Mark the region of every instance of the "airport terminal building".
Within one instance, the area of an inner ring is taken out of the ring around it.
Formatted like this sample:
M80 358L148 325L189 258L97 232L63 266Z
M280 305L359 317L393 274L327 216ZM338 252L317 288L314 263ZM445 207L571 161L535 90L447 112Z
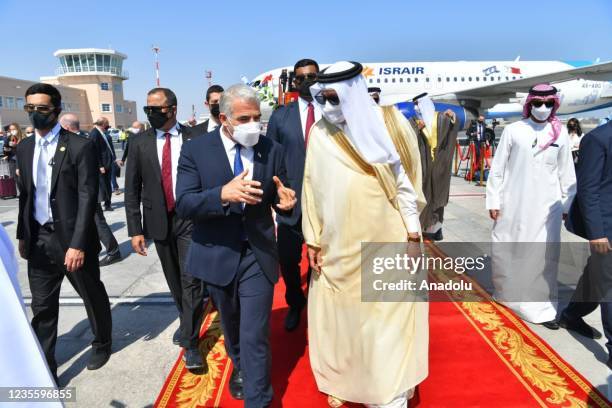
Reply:
M62 106L63 112L73 112L79 116L82 129L87 130L93 128L93 121L100 116L104 116L108 118L112 127L127 128L137 119L136 102L124 99L123 88L123 81L129 78L127 71L123 70L123 62L128 56L114 50L87 48L85 49L64 49L54 52L59 64L55 71L56 76L42 76L39 81L57 86L62 96ZM24 94L27 88L36 82L0 76L0 126L4 127L15 121L23 127L29 125L29 120L23 109L25 102Z

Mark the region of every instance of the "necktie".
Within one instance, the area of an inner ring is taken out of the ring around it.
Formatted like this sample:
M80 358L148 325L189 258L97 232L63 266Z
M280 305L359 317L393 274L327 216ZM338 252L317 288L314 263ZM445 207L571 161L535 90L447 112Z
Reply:
M169 213L173 211L175 207L175 202L173 190L172 173L171 139L171 133L165 133L165 142L162 153L162 164L161 168L162 172L162 184L166 201L166 208Z
M244 170L244 168L241 156L241 144L235 144L235 151L236 151L234 159L234 176L240 175ZM248 239L243 224L241 224L241 238L244 242ZM241 202L241 208L244 209L245 204Z
M306 148L308 146L309 134L310 130L313 125L315 121L314 108L312 104L313 103L308 103L308 109L306 122L305 129L305 144Z
M239 144L235 144L235 150L236 152L234 160L234 176L237 176L241 174L244 170L243 164L241 156L241 147L243 147Z
M40 225L43 225L49 221L49 189L47 176L47 172L50 171L49 160L49 156L47 147L49 143L48 140L41 139L40 144L40 153L38 158L36 179L35 202L35 218Z

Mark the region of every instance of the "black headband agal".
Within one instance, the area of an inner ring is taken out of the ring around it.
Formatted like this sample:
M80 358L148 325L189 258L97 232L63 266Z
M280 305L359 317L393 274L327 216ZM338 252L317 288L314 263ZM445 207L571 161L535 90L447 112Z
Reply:
M422 93L416 96L412 99L413 102L417 102L418 100L419 99L428 95L428 94L429 93L425 92L423 93Z
M553 85L551 90L535 90L533 86L529 91L529 94L535 96L545 97L546 96L553 96L557 94L558 91Z
M377 87L369 87L368 89L368 93L381 93L381 88Z
M355 77L362 73L363 67L359 62L349 61L353 66L347 70L341 72L331 73L327 73L328 68L326 68L319 73L317 77L317 82L325 84L326 83L334 83L350 79Z

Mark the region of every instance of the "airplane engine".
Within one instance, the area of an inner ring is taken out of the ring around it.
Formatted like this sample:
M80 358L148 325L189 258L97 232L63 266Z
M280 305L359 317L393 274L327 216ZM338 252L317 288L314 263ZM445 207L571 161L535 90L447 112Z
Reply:
M466 130L470 123L477 118L478 112L472 109L452 104L444 103L438 103L434 102L435 108L437 112L443 112L449 109L454 112L459 122L459 130ZM404 115L406 118L410 118L416 115L413 102L402 102L395 105Z

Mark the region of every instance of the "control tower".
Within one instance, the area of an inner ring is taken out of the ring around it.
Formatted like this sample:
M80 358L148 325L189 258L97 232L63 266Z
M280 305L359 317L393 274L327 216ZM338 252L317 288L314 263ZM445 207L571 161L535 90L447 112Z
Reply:
M135 101L124 100L123 87L123 82L129 78L128 72L123 69L123 62L128 56L115 50L91 48L57 50L53 55L58 58L59 64L56 69L56 76L50 77L41 77L41 82L75 88L85 91L87 106L64 106L64 112L77 112L82 120L81 126L85 129L91 128L98 117L103 116L108 118L112 127L128 128L137 116Z

